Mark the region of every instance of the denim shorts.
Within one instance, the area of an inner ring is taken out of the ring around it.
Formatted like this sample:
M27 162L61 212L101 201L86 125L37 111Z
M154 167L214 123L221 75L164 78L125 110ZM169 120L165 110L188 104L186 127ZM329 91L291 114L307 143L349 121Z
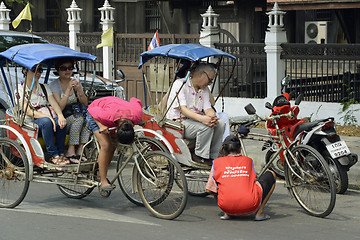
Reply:
M99 126L96 123L89 113L90 112L86 111L86 119L88 128L93 132L98 131L96 130L100 130Z

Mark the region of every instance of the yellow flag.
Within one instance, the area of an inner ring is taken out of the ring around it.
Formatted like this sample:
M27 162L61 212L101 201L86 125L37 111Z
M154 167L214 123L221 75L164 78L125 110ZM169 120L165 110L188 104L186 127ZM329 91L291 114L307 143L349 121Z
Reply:
M27 20L31 21L32 19L30 9L29 3L27 3L27 5L25 7L16 18L12 23L13 27L16 28L17 28L21 21L23 20Z
M96 46L96 48L98 48L106 46L113 46L113 27L112 27L108 29L103 32L101 36L101 43Z

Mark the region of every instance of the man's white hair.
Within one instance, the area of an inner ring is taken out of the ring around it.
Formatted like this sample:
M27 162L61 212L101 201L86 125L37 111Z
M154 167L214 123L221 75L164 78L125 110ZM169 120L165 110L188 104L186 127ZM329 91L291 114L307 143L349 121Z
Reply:
M195 68L194 73L196 73L202 71L206 72L208 74L212 71L216 72L216 68L214 64L206 63L201 63Z

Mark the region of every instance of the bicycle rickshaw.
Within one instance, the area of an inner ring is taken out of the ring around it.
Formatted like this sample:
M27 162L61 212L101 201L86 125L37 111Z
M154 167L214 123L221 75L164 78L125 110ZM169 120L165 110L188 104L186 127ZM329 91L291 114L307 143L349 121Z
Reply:
M25 106L20 107L17 93L20 76L22 76L21 67L25 67L29 69L37 68L42 66L47 68L44 82L47 83L55 58L70 57L77 61L76 68L79 73L79 66L85 67L85 74L80 78L84 86L87 81L86 76L87 68L93 71L91 82L95 79L95 63L96 57L90 54L78 52L66 47L52 44L26 44L12 47L0 54L1 73L3 90L8 94L8 102L11 107L6 110L6 120L4 125L0 125L0 129L5 130L7 136L1 136L0 141L0 207L14 208L22 202L28 190L30 182L36 182L56 184L61 192L69 198L81 199L89 195L95 187L100 186L97 176L98 167L97 160L99 145L94 135L90 139L85 145L81 156L86 156L87 161L79 161L79 163L60 166L46 161L46 153L41 145L37 125L24 122ZM152 214L162 219L174 219L182 213L186 205L187 199L187 183L183 171L180 166L172 156L164 152L158 151L154 146L153 139L144 137L142 128L135 130L136 134L134 142L128 145L119 144L116 151L118 158L117 171L114 178L109 182L114 183L120 174L125 170L130 169L131 173L130 177L131 181L132 191L139 194L143 203ZM144 130L155 136L162 137L161 135L149 129ZM110 193L100 191L101 197L109 197ZM119 179L120 188L124 190L123 181ZM4 65L9 73L5 74ZM11 79L15 75L15 80Z
M211 167L207 165L198 163L192 160L192 153L194 146L193 142L183 138L184 129L181 121L174 121L166 118L166 114L171 106L166 106L166 92L170 90L175 80L180 77L185 77L184 84L189 78L191 70L201 61L212 62L216 62L217 70L222 67L228 75L220 78L216 70L215 81L212 86L211 92L218 86L217 80L221 80L225 82L225 87L233 75L236 62L235 57L218 49L206 47L199 44L168 44L142 53L140 61L139 68L146 68L147 70L155 72L155 78L150 80L150 86L145 77L145 71L143 71L144 79L145 99L149 99L150 105L145 101L145 108L143 118L146 123L144 128L153 130L159 132L164 137L160 139L150 133L145 131L145 135L154 137L162 143L164 148L172 154L180 164L184 170L188 185L188 190L191 195L200 196L207 196L205 187ZM163 63L163 68L158 65ZM151 64L144 65L148 62L153 63ZM219 97L222 91L220 91Z

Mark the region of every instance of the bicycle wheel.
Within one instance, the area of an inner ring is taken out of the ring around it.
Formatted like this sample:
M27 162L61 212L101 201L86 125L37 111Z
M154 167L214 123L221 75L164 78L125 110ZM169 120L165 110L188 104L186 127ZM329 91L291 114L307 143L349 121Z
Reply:
M206 184L208 180L210 172L209 170L199 169L192 169L188 170L184 170L187 181L189 194L193 196L204 197L208 195L206 191Z
M118 181L120 188L127 199L128 199L133 203L139 206L144 206L138 191L137 186L137 180L136 178L137 170L135 162L132 158L127 164L123 170L118 177ZM145 153L149 151L167 151L167 149L160 141L149 137L143 136L135 139L135 142L139 149L146 149ZM122 167L124 163L127 159L129 155L129 151L123 149L119 154L117 162L117 171Z
M294 173L286 163L284 169L286 182L290 191L302 208L311 215L319 217L324 217L330 214L335 206L336 194L336 189L333 176L331 173L327 164L323 157L312 147L305 145L297 145L294 149L290 150L296 159L292 159L288 153L291 166L294 170ZM299 166L294 163L297 162Z
M13 208L20 204L26 196L29 186L29 166L26 154L24 150L18 143L13 140L6 138L0 138L0 207L7 208Z
M139 164L143 175L139 171L137 174L139 193L145 206L154 216L164 219L173 219L179 216L185 208L187 201L188 192L186 179L183 171L179 164L168 153L157 151L153 151L146 154Z

